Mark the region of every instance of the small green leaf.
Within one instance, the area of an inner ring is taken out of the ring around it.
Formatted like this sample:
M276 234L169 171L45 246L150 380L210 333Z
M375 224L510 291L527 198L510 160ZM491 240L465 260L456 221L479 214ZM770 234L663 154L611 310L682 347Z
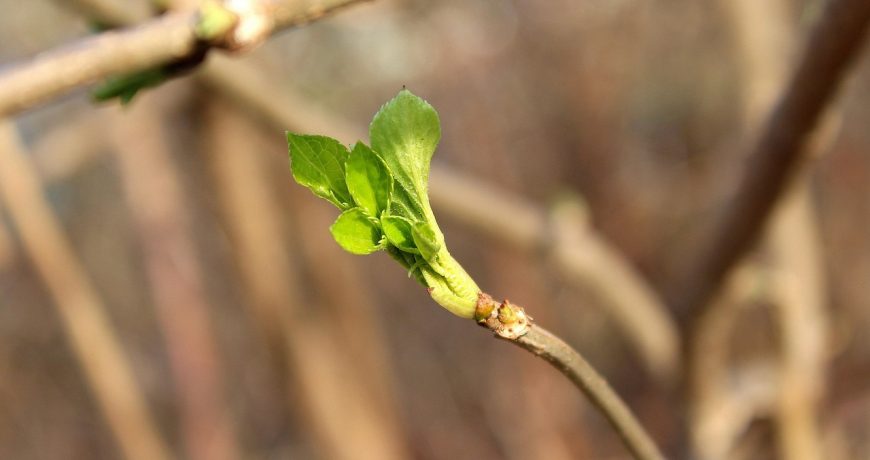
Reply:
M428 179L430 162L441 135L439 118L436 111L426 101L403 89L398 95L383 106L375 116L370 126L370 136L372 147L382 157L397 183L393 201L400 203L404 211L415 214L403 216L420 220L434 220L428 201Z
M371 220L361 208L352 208L342 213L330 228L330 230L334 238L341 247L349 252L362 255L369 254L383 248L382 236L381 232L376 223Z
M389 243L403 251L415 254L420 254L414 242L412 231L412 224L408 219L397 216L384 216L381 220L381 225L384 233Z
M169 72L162 68L149 69L120 76L107 79L105 82L92 91L92 95L93 99L98 102L102 102L118 98L123 106L129 104L137 93L144 89L158 86L169 78Z
M329 137L313 135L300 135L287 132L287 139L291 162L291 169L295 180L300 184L308 188L316 195L328 200L343 210L352 207L352 200L345 181L345 163L349 155L347 149L338 141Z
M432 227L425 222L417 222L412 225L412 236L414 244L425 260L432 262L442 246L440 241Z
M365 210L370 216L379 217L388 207L393 187L393 180L388 169L381 158L376 155L370 148L361 142L357 142L346 162L346 182L349 192L356 204Z

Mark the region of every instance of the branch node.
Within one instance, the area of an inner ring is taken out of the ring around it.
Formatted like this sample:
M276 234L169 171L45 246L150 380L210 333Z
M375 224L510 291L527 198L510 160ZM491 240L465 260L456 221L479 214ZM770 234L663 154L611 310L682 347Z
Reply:
M506 299L500 304L489 295L480 291L478 295L478 300L475 313L475 318L480 325L492 331L499 337L510 340L516 340L528 333L532 324L532 317L525 313L524 309Z
M231 51L238 51L249 50L265 41L272 33L275 26L274 20L266 2L261 0L224 0L223 7L237 16L238 22L225 40L225 48Z

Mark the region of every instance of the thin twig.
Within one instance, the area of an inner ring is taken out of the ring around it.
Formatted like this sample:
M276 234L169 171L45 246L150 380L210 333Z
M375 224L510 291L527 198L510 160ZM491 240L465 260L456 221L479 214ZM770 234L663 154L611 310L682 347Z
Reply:
M727 273L759 237L771 211L788 184L798 173L806 157L804 147L822 112L839 87L850 65L857 59L870 21L870 3L866 0L832 0L810 36L802 58L776 108L771 114L750 158L749 164L735 197L723 216L721 225L692 264L679 285L681 293L676 305L677 312L689 329L694 317L699 317Z
M739 438L735 435L746 430L753 417L774 416L779 450L785 458L806 460L823 458L822 436L818 426L818 402L822 387L825 360L823 351L825 324L822 254L816 234L809 173L798 175L776 206L764 243L765 250L771 255L761 269L768 280L762 293L770 298L764 304L773 305L781 345L775 354L778 359L777 372L764 373L773 389L773 400L753 400L760 406L741 421L733 417L731 423L731 439L704 439L695 443L696 452L703 458L724 458ZM743 80L742 101L743 125L750 129L756 125L788 75L787 60L782 57L792 55L793 31L786 1L722 0L722 5L733 30ZM693 350L694 362L688 366L696 381L712 381L718 374L708 368L717 361L723 370L728 363L723 358L733 337L733 321L712 323L712 316L729 314L736 319L738 303L719 300L709 308L708 320L700 321L691 332L693 347L708 341L710 332L723 329L729 332L719 345L720 350ZM708 407L706 419L691 423L697 433L702 425L723 427L723 408L740 406L740 386L732 384L723 371L716 387L722 394L722 407L712 407L701 399L692 401L695 406ZM817 138L830 138L826 122L806 151L808 157L816 157L821 149ZM702 455L716 445L720 446L718 456ZM724 292L730 292L734 283L726 283Z
M817 460L826 458L819 423L819 405L823 393L826 362L826 334L825 289L821 249L808 180L804 178L784 200L778 210L772 228L770 245L773 251L775 268L772 297L780 334L779 403L777 409L778 441L783 457L795 460Z
M663 459L664 458L652 440L628 408L600 374L575 350L559 338L545 329L533 324L527 333L515 339L509 341L547 361L572 381L590 400L601 412L616 431L635 458L645 460Z
M153 68L194 56L207 44L200 42L194 30L200 14L196 10L167 14L127 30L110 31L69 44L44 53L28 61L14 65L0 73L0 116L8 116L61 95L75 88L92 83L105 77ZM306 0L291 2L267 2L273 14L279 14L274 21L274 31L315 21L332 12L363 0ZM128 20L128 15L113 15L112 20ZM223 39L215 39L213 43L220 43Z
M128 360L124 357L122 346L111 325L106 308L85 272L50 205L42 194L42 186L33 165L24 151L13 126L6 122L0 122L0 196L18 227L24 253L30 258L53 298L72 347L99 407L126 458L147 460L171 458L170 452L162 438L136 381Z

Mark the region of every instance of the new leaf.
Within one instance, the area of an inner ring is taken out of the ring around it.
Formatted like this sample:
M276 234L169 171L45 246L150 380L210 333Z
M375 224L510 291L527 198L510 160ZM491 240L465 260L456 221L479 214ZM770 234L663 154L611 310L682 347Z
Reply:
M361 208L352 208L342 213L330 228L331 233L338 244L344 249L354 254L364 255L372 253L383 248L382 237L381 232L376 223L371 220Z
M398 95L383 106L375 116L370 126L370 138L372 147L383 159L396 181L394 200L398 205L395 213L414 220L434 220L428 201L428 188L429 166L441 134L439 117L433 107L425 101L406 90L402 90Z
M341 209L347 209L353 206L353 201L345 181L345 164L349 155L346 147L336 140L325 136L309 135L301 135L288 132L287 137L288 145L291 161L291 168L294 179L300 184L308 188L315 194L331 202Z
M393 188L393 180L384 162L368 147L359 141L354 147L346 163L346 183L350 194L357 205L367 212L371 216L377 218L388 208Z

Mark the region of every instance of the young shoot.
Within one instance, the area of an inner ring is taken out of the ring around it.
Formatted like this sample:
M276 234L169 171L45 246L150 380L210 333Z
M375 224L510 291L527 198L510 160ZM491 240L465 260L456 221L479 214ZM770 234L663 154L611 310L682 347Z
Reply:
M330 230L337 243L347 251L356 254L368 254L383 249L396 260L419 282L426 287L434 300L449 311L463 318L474 318L480 293L476 283L450 254L431 208L428 196L428 184L430 163L441 136L439 116L432 106L407 90L403 90L378 111L370 125L370 146L358 141L350 150L336 140L325 136L287 133L292 173L297 182L333 204L342 211Z

